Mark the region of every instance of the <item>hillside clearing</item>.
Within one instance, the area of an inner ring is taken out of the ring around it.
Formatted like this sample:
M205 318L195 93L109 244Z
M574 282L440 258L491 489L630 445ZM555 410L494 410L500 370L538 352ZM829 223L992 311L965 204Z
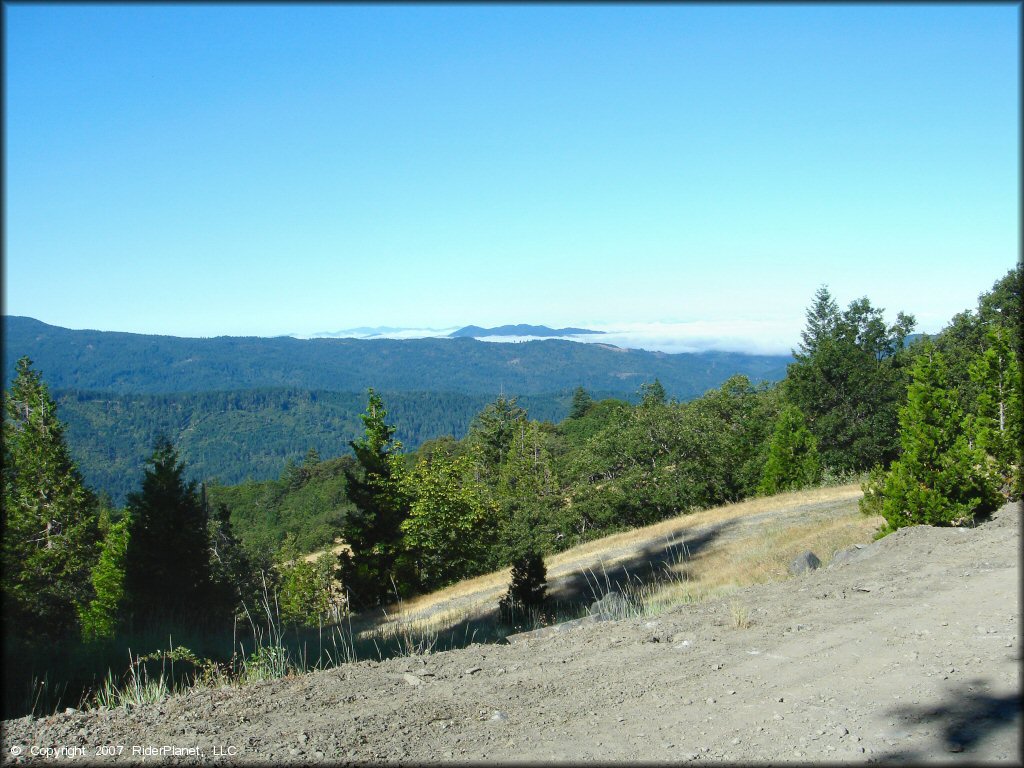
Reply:
M1021 505L1016 502L974 529L908 527L860 549L851 561L790 579L736 588L728 595L666 609L656 618L636 617L587 625L555 636L375 662L367 661L237 688L196 689L135 710L97 711L6 721L0 748L24 761L32 749L81 748L95 762L139 762L135 749L194 749L167 762L233 762L551 762L825 761L838 762L934 761L976 765L980 761L1020 762L1019 554ZM98 755L99 745L124 745L123 754Z

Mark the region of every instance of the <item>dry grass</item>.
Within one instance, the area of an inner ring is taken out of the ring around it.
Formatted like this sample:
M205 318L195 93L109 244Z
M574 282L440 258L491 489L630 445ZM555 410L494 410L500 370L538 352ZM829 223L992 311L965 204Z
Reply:
M815 552L822 561L823 566L827 565L836 551L857 543L869 542L882 520L876 517L867 518L855 510L842 516L796 525L773 524L757 535L737 539L706 549L684 565L685 577L672 580L650 596L655 603L665 606L686 602L695 602L726 594L747 585L783 579L788 576L788 564L805 549Z
M682 563L677 563L663 583L638 586L634 596L645 604L644 613L655 613L681 602L695 602L750 584L786 577L788 563L801 552L811 548L826 565L835 551L851 544L870 541L881 520L874 518L864 518L853 505L850 512L799 525L780 523L752 527L749 535L715 544ZM782 512L796 506L851 501L861 496L859 484L819 488L744 501L680 516L653 525L605 537L552 556L546 560L549 580L572 572L598 571L630 556L650 542L665 542L695 529L767 513ZM417 634L440 631L492 609L509 584L509 568L449 586L431 594L419 596L389 608L387 620L372 631L401 632L413 627Z
M566 566L574 569L591 560L600 560L607 565L613 564L617 559L629 556L627 552L610 559L609 555L620 549L635 549L648 542L669 539L692 529L764 513L775 512L792 506L817 503L836 502L858 498L863 494L858 483L844 486L819 488L752 499L675 517L653 525L616 534L587 543L549 558L546 562L549 571Z

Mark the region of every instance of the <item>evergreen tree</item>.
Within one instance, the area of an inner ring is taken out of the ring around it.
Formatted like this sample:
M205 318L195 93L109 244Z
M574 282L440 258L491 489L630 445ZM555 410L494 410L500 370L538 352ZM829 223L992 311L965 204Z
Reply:
M510 587L499 603L500 614L505 622L523 625L531 613L542 609L546 598L546 568L542 554L531 548L527 548L512 561Z
M538 423L521 416L517 421L513 436L501 466L493 493L498 511L498 534L492 550L495 558L491 564L495 567L506 565L525 550L547 551L553 543L552 517L559 500L557 481L552 470L546 436Z
M516 397L509 399L500 394L495 401L489 404L476 416L471 425L468 436L469 443L478 449L482 479L492 485L496 483L498 470L506 456L520 420L526 416L526 411L517 405Z
M805 329L801 333L801 343L800 354L807 356L813 356L823 343L835 336L839 321L839 307L826 286L822 284L816 292L813 303L805 313L806 321Z
M26 356L17 362L15 379L4 397L3 444L3 573L2 580L5 603L5 619L25 637L51 638L69 635L77 629L77 617L91 599L90 573L99 556L99 533L96 498L85 486L65 444L64 430L46 386Z
M587 412L593 403L593 401L591 397L581 385L574 390L569 417L571 419L578 419L583 417Z
M817 442L823 466L842 472L862 471L878 464L887 464L898 456L898 408L905 395L904 341L916 323L912 317L901 312L893 325L886 327L880 309L873 308L866 298L854 300L842 314L824 286L817 293L813 304L807 313L807 323L799 350L794 352L795 362L788 367L785 389L786 399L802 411Z
M95 596L81 614L82 634L86 640L112 638L124 620L125 600L125 565L129 536L129 518L123 518L116 523L111 524L105 535L98 562L91 575L93 591Z
M803 488L813 484L821 479L821 468L817 450L817 441L807 428L803 414L794 406L788 405L783 407L776 422L758 492L763 496Z
M881 511L887 522L888 531L913 524L964 525L995 509L1000 498L992 479L986 470L984 457L977 447L972 448L963 429L964 420L955 392L949 389L944 356L928 344L913 366L907 403L900 411L900 440L902 452L898 461L894 462L883 486Z
M367 411L362 417L365 428L364 438L349 442L356 456L356 466L345 468L348 497L356 508L347 517L342 527L342 534L351 551L344 551L340 557L341 581L352 605L359 608L372 607L383 603L395 587L403 588L412 578L407 569L411 566L403 556L401 527L409 512L409 501L403 490L401 481L405 471L401 454L401 443L394 440L394 426L386 423L387 414L382 398L370 388Z
M211 594L210 605L216 612L225 616L240 616L258 609L260 590L256 579L257 573L243 547L234 534L228 506L222 502L216 505L216 513L209 520Z
M1020 496L1019 477L1014 481L1015 473L1019 472L1021 447L1024 443L1021 413L1021 373L1017 355L1010 342L1010 330L1004 327L991 326L986 336L987 348L969 364L969 375L977 389L974 412L967 417L966 426L969 436L982 451L992 458L997 473L1004 484L1011 486L1013 496Z
M130 613L134 621L206 618L211 585L207 510L196 490L196 483L184 481L184 464L179 462L177 452L166 437L158 437L144 474L141 490L129 495L127 508L131 523L125 565L125 584Z

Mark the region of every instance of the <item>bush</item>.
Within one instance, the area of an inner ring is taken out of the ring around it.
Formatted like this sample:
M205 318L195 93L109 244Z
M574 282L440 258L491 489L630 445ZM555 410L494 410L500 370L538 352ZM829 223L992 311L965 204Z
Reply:
M531 612L536 612L542 609L546 598L546 570L542 554L530 548L512 562L511 583L508 591L498 604L503 620L513 624L516 613L521 615Z

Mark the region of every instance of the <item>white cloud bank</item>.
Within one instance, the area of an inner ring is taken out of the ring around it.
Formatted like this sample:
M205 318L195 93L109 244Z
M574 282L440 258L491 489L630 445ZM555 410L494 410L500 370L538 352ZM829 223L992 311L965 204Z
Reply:
M699 352L713 350L759 354L788 355L798 345L801 326L779 321L723 320L711 321L599 324L582 324L586 329L604 332L599 334L551 337L580 342L606 344L626 348L673 353ZM300 338L352 338L367 339L380 338L403 339L445 337L458 329L366 327L333 332L312 334ZM534 336L490 336L479 340L494 342L522 342L542 338Z

